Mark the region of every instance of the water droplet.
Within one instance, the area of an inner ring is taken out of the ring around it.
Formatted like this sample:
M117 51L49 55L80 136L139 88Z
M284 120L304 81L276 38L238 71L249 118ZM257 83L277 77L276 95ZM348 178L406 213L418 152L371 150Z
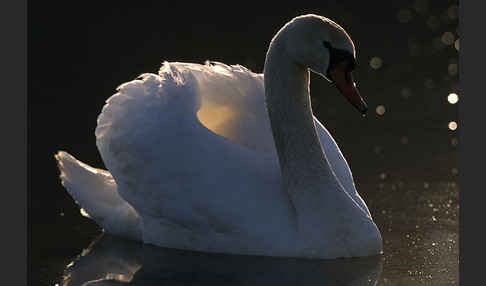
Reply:
M458 127L456 122L455 121L451 121L450 123L449 121L448 128L453 131L457 129L457 127Z
M380 105L376 107L376 113L381 116L382 114L383 116L386 110L384 106L385 105Z
M442 43L446 45L452 45L454 43L455 39L455 37L453 33L448 31L443 33L441 39Z
M456 168L452 168L451 172L452 172L453 175L457 175L458 173L458 169Z
M458 102L459 98L459 96L455 93L450 93L447 98L447 101L451 104L456 104Z
M385 173L381 173L379 176L381 180L382 178L382 180L386 179L387 175Z
M80 211L81 215L85 216L86 217L90 218L89 214L82 208L80 208Z
M61 212L60 215L61 216L63 217L65 215L64 212Z
M405 23L410 22L410 21L412 18L412 12L408 9L400 9L398 13L397 14L397 18L400 23Z
M425 182L424 183L424 187L425 189L429 188L429 183Z
M383 62L381 58L376 56L372 58L371 58L370 62L370 66L374 69L378 69L381 68Z
M401 141L401 144L408 144L409 141L407 136L403 136L400 141Z
M382 210L381 212L382 214L386 214L386 210Z
M432 216L432 221L436 222L437 220L435 216Z

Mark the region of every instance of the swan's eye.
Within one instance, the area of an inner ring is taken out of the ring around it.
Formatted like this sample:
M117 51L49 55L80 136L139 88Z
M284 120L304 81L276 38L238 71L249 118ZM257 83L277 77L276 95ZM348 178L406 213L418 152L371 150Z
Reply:
M329 72L338 64L344 62L346 62L346 67L345 69L346 73L351 72L355 69L356 65L356 61L353 56L353 55L346 51L339 49L337 49L333 48L329 42L324 40L323 42L323 46L329 50L329 56L330 56L328 69L327 74L329 77Z

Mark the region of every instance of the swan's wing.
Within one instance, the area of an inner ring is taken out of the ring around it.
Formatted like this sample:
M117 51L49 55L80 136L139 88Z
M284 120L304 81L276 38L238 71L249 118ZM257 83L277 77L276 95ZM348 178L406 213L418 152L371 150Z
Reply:
M276 151L263 152L272 145L271 134L262 134L262 130L271 130L262 127L266 112L263 101L262 78L239 67L231 74L214 66L171 63L165 63L159 75L145 74L141 78L122 85L118 88L118 93L109 98L99 117L96 131L97 145L104 162L116 181L120 195L133 206L142 217L144 228L164 232L159 235L144 232L144 240L157 243L157 239L173 239L176 244L184 235L171 235L171 230L177 229L198 232L211 231L223 236L229 233L258 231L258 224L267 225L265 232L284 223L285 217L289 215L289 199L280 190L280 177ZM225 108L226 117L221 114L211 117L212 113ZM211 132L202 122L223 133ZM201 110L207 113L200 122L198 114ZM248 149L252 142L257 144ZM188 242L197 247L194 241Z
M322 146L325 151L327 157L335 174L347 193L365 210L367 214L371 216L368 208L366 204L356 190L351 170L347 162L339 148L337 144L329 132L319 121L315 116L314 118L314 123Z
M182 63L171 64L180 69L189 69L197 80L200 97L200 105L197 115L200 122L207 128L219 135L253 150L265 152L274 152L275 150L269 119L265 105L263 75L254 73L242 66L238 65L231 66L216 62L207 62L205 66ZM162 74L168 69L165 64L161 70Z
M111 175L108 171L95 168L83 163L64 151L59 151L55 156L59 167L62 184L80 207L82 215L92 218L101 227L107 232L137 240L141 239L141 231L139 215L130 204L121 198L117 191L117 186Z

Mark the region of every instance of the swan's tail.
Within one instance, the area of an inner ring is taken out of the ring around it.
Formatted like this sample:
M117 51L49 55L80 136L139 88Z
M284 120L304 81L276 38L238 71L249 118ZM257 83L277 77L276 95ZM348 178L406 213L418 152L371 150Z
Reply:
M83 215L91 218L107 232L116 235L138 240L141 240L141 225L140 218L135 209L118 194L116 183L109 171L94 168L79 161L71 155L63 151L59 151L55 156L59 167L62 184L80 207Z

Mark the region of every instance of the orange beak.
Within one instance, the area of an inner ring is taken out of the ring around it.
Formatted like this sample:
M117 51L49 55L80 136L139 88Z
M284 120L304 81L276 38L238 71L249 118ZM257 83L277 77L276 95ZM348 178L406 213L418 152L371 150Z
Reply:
M345 96L349 102L359 110L363 114L361 115L366 115L368 108L368 106L360 95L356 87L351 71L347 71L347 66L346 62L341 62L329 72L332 81L336 86L341 93L341 94Z

